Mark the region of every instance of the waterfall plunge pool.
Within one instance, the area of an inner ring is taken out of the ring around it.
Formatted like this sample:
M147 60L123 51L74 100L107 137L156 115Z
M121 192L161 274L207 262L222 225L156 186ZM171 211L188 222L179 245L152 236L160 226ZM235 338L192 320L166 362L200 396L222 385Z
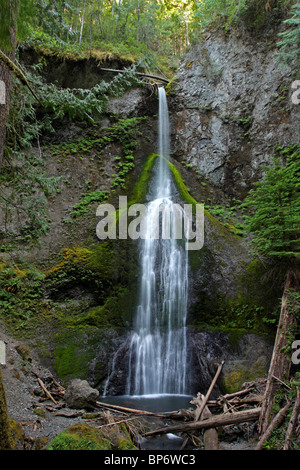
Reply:
M149 395L130 395L108 396L102 397L98 400L104 403L135 409L157 413L176 411L193 407L190 403L193 397L192 395L168 394L153 394Z

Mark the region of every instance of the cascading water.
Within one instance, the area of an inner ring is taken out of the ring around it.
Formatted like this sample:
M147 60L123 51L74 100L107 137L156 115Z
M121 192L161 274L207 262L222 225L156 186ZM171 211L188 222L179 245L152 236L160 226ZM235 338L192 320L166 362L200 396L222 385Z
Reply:
M159 88L159 160L154 182L154 197L148 205L145 239L140 241L141 268L140 297L135 320L135 331L132 337L130 348L129 369L126 393L130 395L178 394L185 394L187 390L187 370L186 323L188 280L188 261L187 252L175 236L175 208L172 198L172 191L173 183L168 164L169 154L169 121L167 101L164 88ZM153 237L159 218L159 212L162 218L170 216L170 236Z

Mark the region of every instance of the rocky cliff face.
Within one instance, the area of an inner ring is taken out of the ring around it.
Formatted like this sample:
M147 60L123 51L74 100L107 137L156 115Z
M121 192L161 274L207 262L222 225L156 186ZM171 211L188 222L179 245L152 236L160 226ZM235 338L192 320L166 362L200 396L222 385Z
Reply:
M296 74L291 67L280 64L276 50L277 31L271 36L257 39L247 33L234 33L208 33L200 43L192 47L183 59L170 88L170 105L172 110L173 128L172 148L174 157L180 161L184 161L205 176L228 196L242 198L247 193L253 182L261 176L262 166L270 161L276 147L300 142L299 126L300 106L294 105L291 98L292 90L291 86Z

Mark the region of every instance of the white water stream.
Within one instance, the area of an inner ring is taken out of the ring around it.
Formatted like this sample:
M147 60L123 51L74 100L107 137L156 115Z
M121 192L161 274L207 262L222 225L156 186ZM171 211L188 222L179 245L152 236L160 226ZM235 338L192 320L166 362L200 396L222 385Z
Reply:
M174 237L175 229L174 204L172 200L172 177L170 173L168 162L169 156L169 119L167 101L164 88L159 88L159 160L154 183L154 198L148 205L146 228L147 236L140 243L141 274L139 290L139 303L136 314L133 334L130 347L129 370L126 393L130 395L179 394L186 394L187 388L186 366L187 360L186 323L188 281L188 251L184 249L184 245ZM170 221L170 236L164 240L163 236L156 239L150 235L155 232L159 210L163 217L171 214Z

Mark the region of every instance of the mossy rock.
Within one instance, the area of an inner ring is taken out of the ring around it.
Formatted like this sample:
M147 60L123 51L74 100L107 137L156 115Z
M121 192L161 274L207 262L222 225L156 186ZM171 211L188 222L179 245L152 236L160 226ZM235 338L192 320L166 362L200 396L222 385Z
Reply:
M13 419L9 418L9 430L11 438L11 450L23 450L24 446L24 435L22 427L18 422Z
M44 450L49 442L49 438L45 437L38 437L40 438L36 438L34 444L34 449L39 451L40 450Z
M230 362L223 368L222 377L222 388L225 393L233 393L238 391L242 389L242 385L246 382L249 382L261 377L265 376L267 372L267 363L266 358L262 357L257 359L254 363L250 365L247 361L234 361Z
M24 361L32 362L32 355L30 349L27 345L22 344L18 344L15 348L18 353Z
M60 378L67 381L73 378L77 378L86 379L88 368L87 366L93 357L94 350L99 340L99 334L94 338L93 332L88 336L82 331L75 331L68 329L62 329L56 338L57 344L55 345L54 360L53 367Z
M111 450L111 445L108 439L104 438L97 429L85 423L80 423L72 426L68 428L59 434L52 440L46 450Z
M130 435L126 427L125 423L119 423L118 425L110 426L105 426L100 430L101 434L104 438L108 439L111 444L112 448L116 450L138 450L136 446L132 442ZM113 422L109 419L107 421L109 425Z
M117 446L118 450L138 450L137 447L133 444L131 440L129 439L120 438L118 441L118 445Z
M103 427L103 429L99 430L85 423L78 423L68 428L56 436L50 443L47 448L47 450L111 450L138 450L131 439L124 423L114 426Z

